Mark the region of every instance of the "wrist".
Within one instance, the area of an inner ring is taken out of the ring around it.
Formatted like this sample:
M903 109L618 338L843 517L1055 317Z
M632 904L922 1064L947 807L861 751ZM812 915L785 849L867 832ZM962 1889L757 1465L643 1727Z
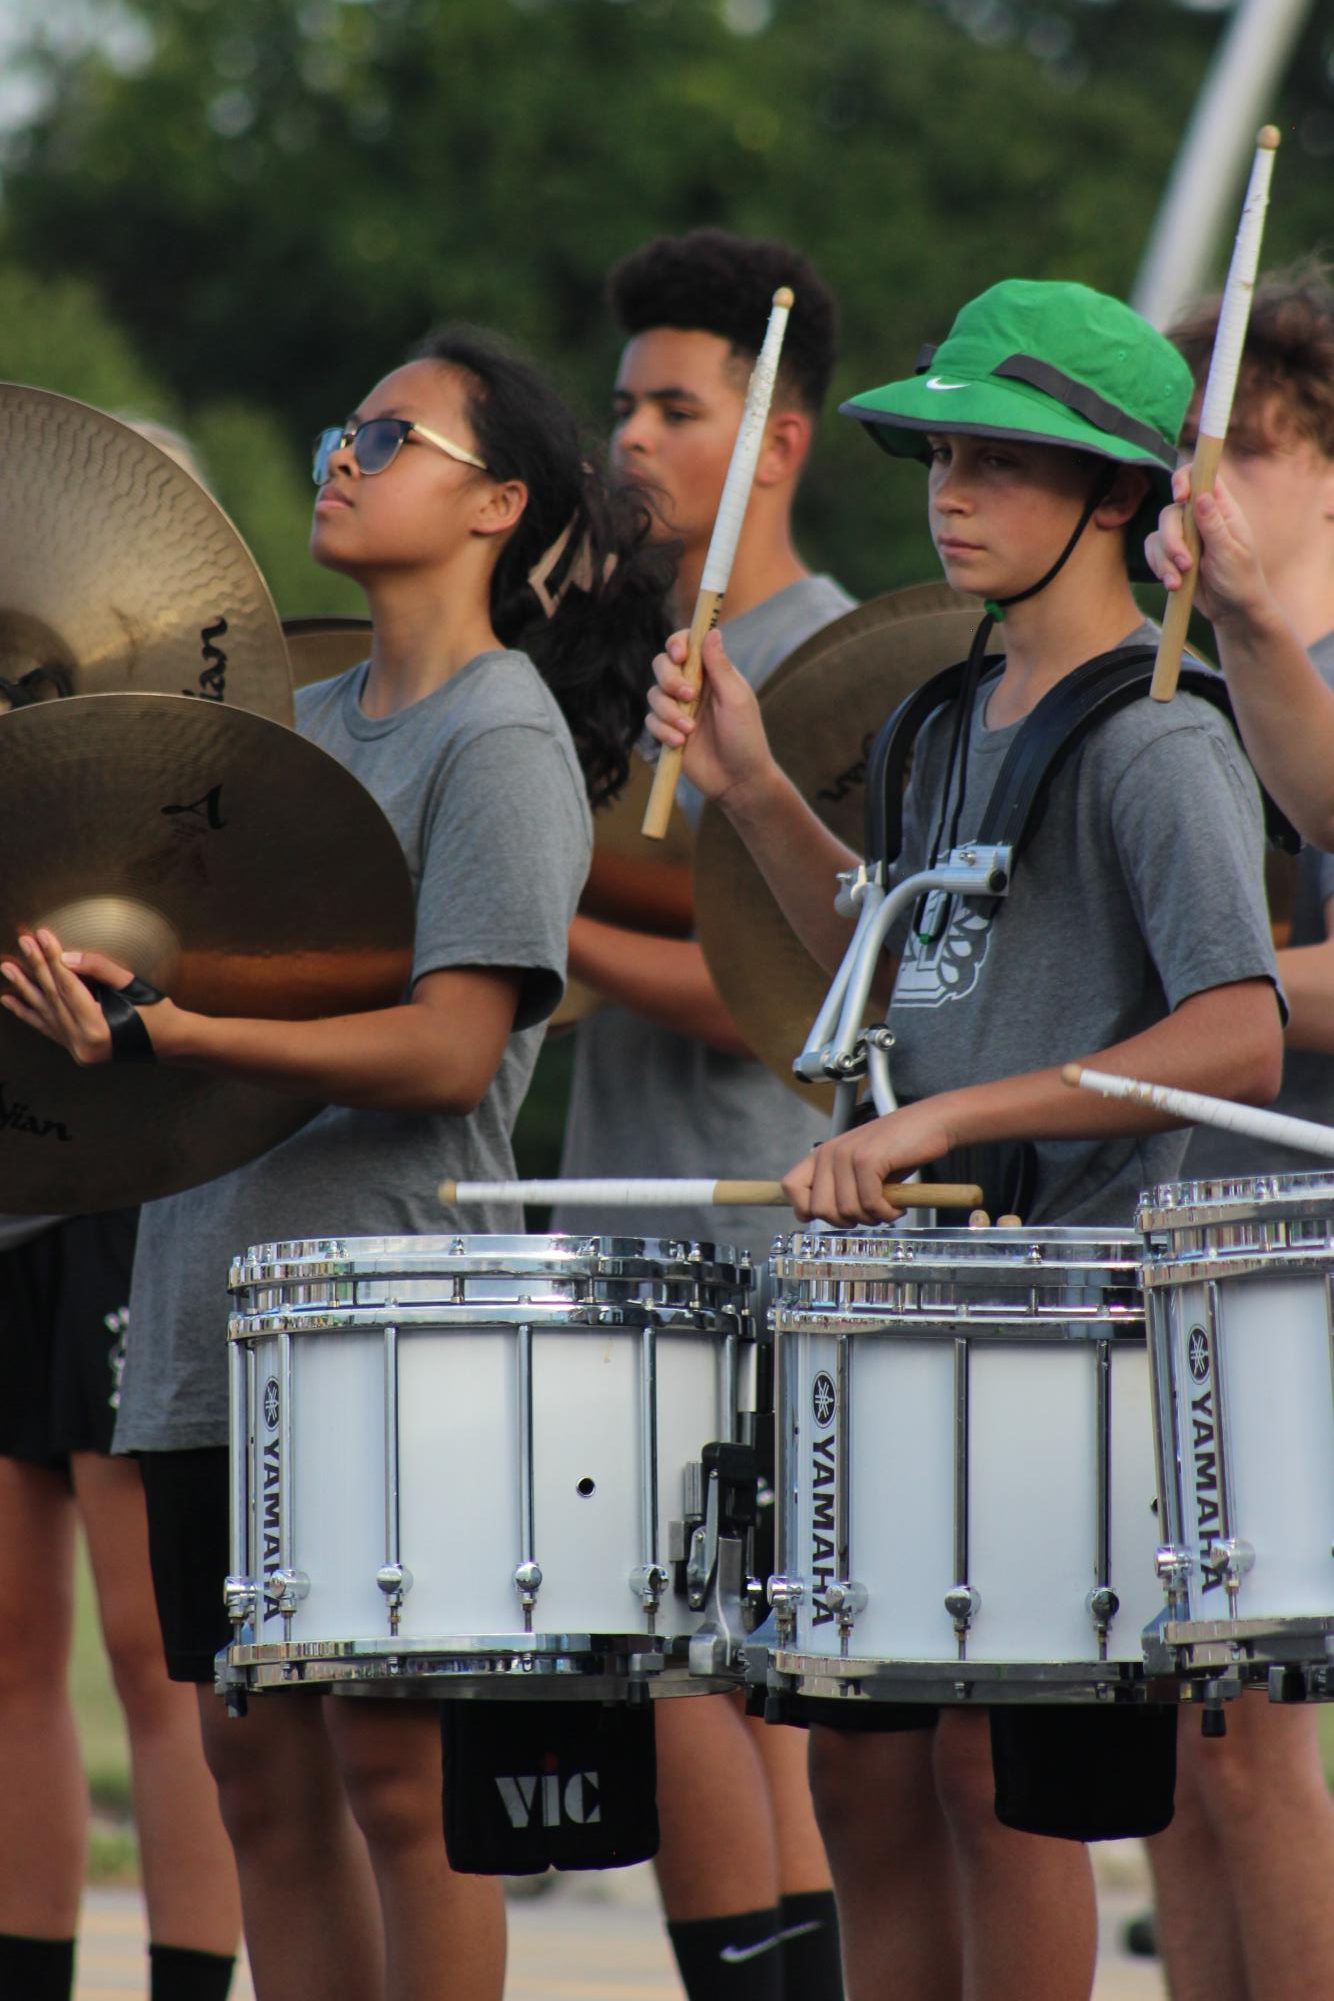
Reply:
M1267 588L1262 585L1258 589L1216 609L1211 622L1220 638L1227 637L1250 652L1264 647L1282 635L1285 629L1284 617Z
M738 780L719 796L716 802L739 833L757 828L781 811L786 795L795 790L773 758L769 756L750 775Z
M160 1063L188 1064L199 1054L197 1028L206 1018L181 1009L167 997L160 1002L139 1011L153 1045L154 1054Z

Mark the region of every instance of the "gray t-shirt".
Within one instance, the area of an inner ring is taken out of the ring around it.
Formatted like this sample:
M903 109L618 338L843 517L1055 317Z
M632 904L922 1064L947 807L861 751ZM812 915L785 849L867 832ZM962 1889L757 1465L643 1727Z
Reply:
M1195 994L1232 981L1277 976L1262 887L1262 813L1256 781L1228 723L1203 698L1180 694L1169 706L1142 697L1095 727L1055 777L1039 830L1018 861L1008 896L988 902L954 900L944 932L929 943L907 925L892 942L902 955L889 1018L894 1033L893 1078L901 1103L1042 1068L1098 1051L1148 1028ZM1025 1222L1133 1226L1139 1190L1178 1177L1189 1134L1036 1142L1037 1183ZM919 738L906 803L900 877L922 867L937 828L953 715L938 711ZM983 681L972 721L960 839L974 837L1002 763L1022 724L988 730L983 719L996 676ZM1156 639L1150 626L1128 636L1127 645Z
M251 1243L322 1235L510 1231L522 1227L517 1206L442 1210L434 1194L439 1178L488 1179L514 1175L510 1132L536 1060L544 1021L563 991L567 931L592 853L590 816L574 746L554 700L527 656L509 651L479 655L440 689L404 711L377 721L359 708L365 667L297 693L298 729L352 770L383 808L403 847L417 900L413 979L448 967L513 967L524 973L515 1029L484 1101L470 1116L329 1109L264 1157L218 1180L144 1207L134 1270L130 1347L115 1443L119 1451L217 1446L227 1442L226 1283L230 1259Z
M1317 1156L1202 1125L1192 1132L1182 1173L1187 1179L1242 1178L1266 1174L1309 1173L1322 1168ZM1289 1048L1285 1056L1283 1086L1272 1110L1334 1125L1334 1054ZM1296 864L1296 892L1289 944L1295 948L1323 942L1326 936L1325 905L1334 895L1334 856L1308 846L1301 851ZM1329 686L1334 687L1334 636L1331 632L1310 648L1310 657Z
M678 1035L624 1008L609 1005L579 1024L561 1173L570 1176L777 1177L786 1171L827 1129L827 1118L755 1060L721 1052L691 1037ZM776 667L808 637L853 608L854 601L831 578L817 575L794 583L722 626L728 654L753 687L760 688ZM617 1211L616 1228L627 1234L690 1236L749 1248L763 1266L771 1242L763 1212L731 1208ZM557 1207L551 1223L554 1230L589 1230L594 1224L593 1211ZM692 786L681 786L681 804L693 822L702 802Z

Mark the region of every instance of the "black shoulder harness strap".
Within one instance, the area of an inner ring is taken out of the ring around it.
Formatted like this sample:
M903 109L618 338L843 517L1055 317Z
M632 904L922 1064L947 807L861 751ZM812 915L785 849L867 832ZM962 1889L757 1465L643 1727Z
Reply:
M1006 755L974 838L979 845L1009 845L1016 860L1038 828L1051 783L1070 755L1096 725L1147 692L1152 677L1154 648L1140 646L1123 648L1088 661L1049 690L1024 721ZM866 860L894 863L902 847L902 797L908 761L920 730L937 709L958 697L965 670L961 662L936 675L901 703L875 738L867 765ZM1212 670L1186 664L1179 679L1182 690L1206 699L1237 729L1223 676ZM1296 853L1301 840L1274 802L1262 791L1268 842L1288 853ZM988 656L985 669L1001 664L1000 656Z

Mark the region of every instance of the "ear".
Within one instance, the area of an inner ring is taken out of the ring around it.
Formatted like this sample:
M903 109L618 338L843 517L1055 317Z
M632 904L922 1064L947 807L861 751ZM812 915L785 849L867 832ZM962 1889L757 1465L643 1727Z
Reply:
M814 427L811 418L800 409L790 408L772 413L767 421L755 475L755 484L764 487L775 487L796 481L809 451Z
M1122 529L1134 518L1150 491L1149 475L1137 467L1124 466L1119 468L1106 497L1094 512L1093 521L1098 527L1109 531Z
M526 507L529 498L527 486L519 480L489 482L488 490L480 495L472 526L474 532L487 536L506 535L515 527Z
M1322 467L1318 485L1319 504L1321 516L1325 521L1334 522L1334 458L1326 458L1321 453Z

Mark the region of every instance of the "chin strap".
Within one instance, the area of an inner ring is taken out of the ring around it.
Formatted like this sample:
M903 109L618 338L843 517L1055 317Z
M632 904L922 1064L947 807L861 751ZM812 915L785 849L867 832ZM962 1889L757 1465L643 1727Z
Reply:
M99 1006L107 1023L111 1039L111 1062L116 1063L151 1063L157 1060L151 1037L138 1009L162 1001L165 995L149 983L134 977L122 988L113 988L102 981L90 978L84 982Z
M1065 546L1048 570L1032 586L1002 599L985 599L985 608L992 622L1003 621L1006 609L1031 598L1047 587L1065 566L1097 509L1108 498L1120 467L1116 462L1107 461L1096 479L1076 525Z

